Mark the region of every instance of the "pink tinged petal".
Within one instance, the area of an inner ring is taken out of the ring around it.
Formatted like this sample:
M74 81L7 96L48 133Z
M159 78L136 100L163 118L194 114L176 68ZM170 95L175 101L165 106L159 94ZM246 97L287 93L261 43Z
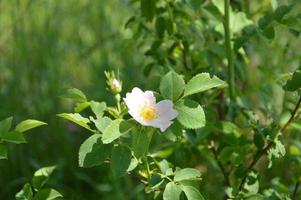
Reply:
M144 100L146 105L155 105L156 103L156 99L152 91L145 91L144 96Z
M163 100L159 102L156 105L160 120L169 121L167 120L172 120L177 117L178 113L174 108L173 110L173 102L169 100Z
M157 103L156 106L158 114L158 118L150 122L149 121L150 126L157 127L155 128L160 128L160 131L163 132L174 122L170 121L174 119L177 117L178 113L174 108L173 110L173 102L169 100L164 100Z
M161 132L163 132L174 122L170 121L156 120L153 120L149 125L156 128L159 128Z

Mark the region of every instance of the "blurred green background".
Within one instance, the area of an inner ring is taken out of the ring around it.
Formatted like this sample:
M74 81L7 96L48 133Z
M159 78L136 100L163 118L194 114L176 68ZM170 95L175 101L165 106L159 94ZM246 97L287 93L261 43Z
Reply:
M143 74L143 67L147 62L142 48L133 37L135 33L130 29L125 29L124 25L129 18L139 12L139 4L131 4L126 0L65 0L61 1L47 0L0 0L0 119L13 115L15 123L28 118L46 121L49 125L32 131L27 135L28 143L23 145L9 145L9 160L0 160L0 198L5 200L14 199L15 194L25 182L30 180L34 171L43 166L55 164L59 167L49 183L55 188L62 192L66 199L145 199L143 188L137 181L126 177L116 181L109 175L109 168L105 166L89 169L78 168L77 154L79 146L88 136L86 131L76 126L59 119L55 115L62 112L72 112L72 103L58 97L63 89L74 87L83 90L89 99L112 101L111 97L105 89L105 83L104 70L109 69L119 70L124 84L124 91L128 91L132 86L144 84L146 80ZM284 27L278 26L276 32L275 40L270 42L254 37L246 49L249 59L247 63L236 63L243 70L238 72L239 79L245 81L238 85L244 95L250 99L251 107L258 108L264 107L273 112L283 110L278 107L283 104L282 99L283 93L280 86L274 84L276 80L281 79L280 74L292 71L300 65L300 55L301 45L300 38L290 35ZM233 5L245 11L254 22L263 15L266 10L272 10L269 1L252 1L245 5L245 1L233 1ZM222 48L222 44L216 44L214 38L210 44L203 41L208 35L204 34L201 38L191 38L191 42L196 41L196 49L206 56L223 57L224 53L219 54ZM198 64L213 65L219 72L221 61L215 62L206 57L207 60ZM189 23L183 23L187 36L196 34L195 27L191 27ZM202 187L207 193L215 194L217 188L210 185ZM185 7L186 11L191 13L189 20L194 18L199 14L189 7ZM217 170L209 166L207 172L216 174ZM205 180L213 181L221 176L208 178L205 173ZM147 41L143 45L150 46L149 38L143 38ZM207 66L202 70L213 71ZM220 180L216 187L220 188L222 184ZM284 160L279 166L285 168ZM288 100L296 97L289 96ZM291 1L282 1L286 3Z
M29 180L36 169L42 166L57 164L59 169L52 179L56 189L61 190L67 199L121 199L124 194L121 190L130 192L129 197L136 194L133 190L125 187L123 182L110 181L107 167L86 170L78 168L77 153L80 144L87 138L89 133L76 126L66 127L67 123L63 122L54 115L63 112L72 112L70 103L58 97L64 88L76 87L83 90L89 99L101 100L106 98L109 94L105 89L105 78L103 73L105 69L127 69L122 71L126 80L131 80L132 85L138 82L140 77L133 73L133 69L139 69L143 58L135 49L134 41L130 40L131 32L124 30L124 24L131 11L128 1L108 0L95 1L85 0L69 0L59 1L37 0L0 0L0 97L1 101L0 110L0 119L13 115L15 123L28 118L41 120L47 122L48 126L31 132L28 136L28 144L22 145L11 145L9 149L9 160L0 160L0 199L14 199L14 194L21 188L23 183ZM104 198L101 194L111 194Z

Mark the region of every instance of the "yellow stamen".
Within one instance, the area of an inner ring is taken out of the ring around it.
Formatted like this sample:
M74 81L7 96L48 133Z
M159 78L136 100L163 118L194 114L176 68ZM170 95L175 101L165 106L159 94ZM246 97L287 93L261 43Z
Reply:
M145 120L150 121L148 120L152 120L158 117L156 109L154 107L145 105L145 106L141 108L140 113L140 114L144 119Z

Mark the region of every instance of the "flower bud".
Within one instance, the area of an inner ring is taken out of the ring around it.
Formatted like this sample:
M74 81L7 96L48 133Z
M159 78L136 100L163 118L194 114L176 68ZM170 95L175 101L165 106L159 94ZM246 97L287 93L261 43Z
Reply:
M107 79L106 83L107 81L108 89L114 94L119 94L122 90L122 82L118 79L116 77L114 72L105 72L105 75Z

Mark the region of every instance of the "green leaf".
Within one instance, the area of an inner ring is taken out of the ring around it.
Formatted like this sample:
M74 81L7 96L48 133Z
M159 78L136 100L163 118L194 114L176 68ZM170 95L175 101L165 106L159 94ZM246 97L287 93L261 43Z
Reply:
M254 143L258 149L262 149L263 148L265 143L264 136L264 135L259 132L255 132L253 139Z
M183 92L185 85L185 83L182 77L176 73L172 71L171 71L165 75L162 79L160 85L160 92L164 98L169 99L174 101L178 99L181 95Z
M291 79L287 81L286 85L284 87L285 90L290 91L295 91L300 89L301 87L301 71L297 70L298 71L295 71Z
M130 165L132 156L129 148L125 146L119 145L113 149L111 160L111 169L115 177L119 177L123 176L126 172Z
M0 143L0 159L7 159L7 146L6 148L5 144Z
M105 128L109 126L112 122L112 120L108 117L105 116L105 117L95 119L91 118L91 120L95 125L98 130L102 133L104 133Z
M242 12L236 12L238 13L232 12L233 14L231 15L230 13L230 29L232 33L240 33L243 29L245 27L253 24L252 20L248 19L246 13Z
M196 188L191 186L182 186L181 188L184 192L188 200L205 200L204 198Z
M30 184L28 183L26 183L23 187L15 196L16 200L33 200L33 192Z
M251 171L248 175L247 179L244 185L244 189L249 192L247 193L249 194L257 194L259 190L259 184L257 176L258 176L255 172Z
M46 125L48 124L37 120L27 119L29 120L25 120L21 122L16 126L15 130L19 132L24 132L39 126Z
M166 186L164 191L163 194L163 199L166 200L179 200L180 198L181 192L182 192L180 187L173 182L169 182Z
M45 184L48 181L49 177L53 172L56 168L56 166L49 166L41 168L35 172L33 177L32 180L32 184L33 188L37 191L41 189Z
M90 122L89 119L83 117L78 113L60 113L62 114L57 114L58 117L61 117L71 121L83 127L92 132L95 132L95 130L92 130L88 124Z
M141 11L142 15L146 17L147 21L152 21L153 17L154 18L156 11L156 0L140 0Z
M229 157L230 159L231 157L233 153L233 151L234 153L236 149L233 147L225 146L227 147L224 147L221 151L218 156L221 162L225 162L229 161Z
M273 165L272 164L273 159L283 157L286 153L285 147L284 146L279 139L279 135L275 138L273 146L268 150L269 168Z
M11 127L13 117L9 117L1 121L0 122L0 139L3 134L8 132Z
M62 95L61 96L61 97L66 98L72 99L79 102L86 102L87 100L87 99L84 93L78 89L74 88L66 90L64 94Z
M224 1L222 0L212 0L213 5L215 5L218 9L221 14L224 14Z
M35 195L34 200L52 200L63 197L62 194L61 194L57 191L53 189L49 188L45 188L40 191Z
M276 11L276 9L278 6L277 0L270 0L270 3L274 11L275 9Z
M44 167L37 170L34 174L34 176L42 176L49 177L53 172L56 168L56 166L46 166L48 167Z
M90 106L93 112L96 116L97 118L101 118L103 115L106 108L106 103L104 102L99 102L91 101L90 104Z
M16 131L10 131L12 132L8 132L2 135L2 140L8 142L17 144L26 143L25 137L24 137L23 133Z
M174 32L175 23L169 18L167 19L165 19L165 27L169 35L172 35Z
M186 128L191 129L195 129L204 127L206 122L205 115L205 114L201 106L197 103L193 101L189 100L182 100L175 105L175 107L178 112L177 120Z
M90 102L79 102L81 103L76 103L75 107L74 108L74 112L78 113L83 111L84 110L88 107L90 106Z
M196 180L200 179L201 175L201 174L197 169L191 168L185 168L183 169L182 169L178 171L177 170L174 177L174 181L179 182L179 181L188 180L193 180L198 179Z
M102 140L104 144L106 144L110 143L121 136L122 134L119 129L120 125L120 123L124 120L120 119L115 119L117 120L112 121L110 125L107 126L104 130Z
M219 87L223 87L227 86L226 82L225 82L217 77L216 76L210 77L209 73L200 73L192 78L187 84L185 88L184 95L185 96L187 96L198 93L214 88Z
M133 170L138 166L139 162L137 158L133 157L131 160L130 164L127 170L127 172L129 172Z
M133 138L132 143L132 149L134 153L134 155L138 158L142 157L144 155L148 152L150 142L151 142L153 131L154 130L149 128L145 128L140 132L135 132L132 134Z
M293 4L289 5L282 5L278 7L277 8L274 13L273 16L276 21L281 22L281 21L285 16L286 15L292 10L293 6Z
M155 22L156 32L156 33L159 38L163 38L164 37L165 27L165 20L164 18L160 16L161 17L157 17Z
M104 145L101 140L101 135L99 134L95 134L91 136L80 146L79 153L79 166L82 167L92 167L101 165L111 152L112 148L111 144Z

